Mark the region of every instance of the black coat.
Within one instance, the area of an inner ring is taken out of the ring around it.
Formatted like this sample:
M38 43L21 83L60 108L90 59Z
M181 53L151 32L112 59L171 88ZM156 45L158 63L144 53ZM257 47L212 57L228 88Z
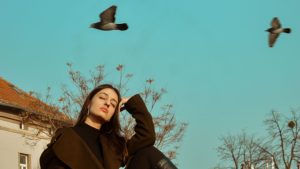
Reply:
M66 128L57 130L46 150L42 154L40 158L41 169L69 169L67 168L76 169L119 169L124 162L124 155L116 153L113 149L111 142L105 135L100 135L99 143L100 145L103 157L103 162L100 162L83 139L76 133L72 127ZM135 131L135 135L131 139L127 141L127 146L129 160L133 154L139 150L148 146L154 145L155 141L155 132L151 114L148 111L140 95L136 95L131 97L125 105L126 110L129 112L136 121Z

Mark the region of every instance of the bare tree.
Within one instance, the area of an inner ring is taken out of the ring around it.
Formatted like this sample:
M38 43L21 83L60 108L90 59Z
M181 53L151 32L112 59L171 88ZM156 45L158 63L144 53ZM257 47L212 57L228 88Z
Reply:
M272 110L270 117L265 120L265 122L269 136L266 141L267 146L262 146L262 150L267 154L272 155L276 168L280 168L291 169L293 162L299 161L300 154L299 149L299 137L300 139L299 133L300 129L298 124L300 117L295 111L291 111L291 117L284 117L278 112Z
M157 138L155 145L161 150L167 154L171 159L175 159L177 154L177 150L181 142L187 126L187 124L182 122L177 122L173 110L173 105L169 104L161 104L162 97L166 92L166 90L162 88L157 90L153 87L154 79L147 78L144 87L140 93L146 104L150 112L159 111L158 116L153 115L153 119L156 130ZM94 71L90 71L88 76L83 75L81 72L74 70L71 63L67 63L68 70L68 74L73 85L72 87L64 85L62 87L62 95L58 99L57 108L58 106L60 111L66 114L73 119L77 118L84 101L90 91L97 86L102 84L107 81L109 74L105 73L105 65L98 65ZM110 82L120 90L121 95L126 95L129 90L128 83L134 75L126 72L125 74L124 65L119 64L116 69L119 78L115 78L118 82ZM122 113L121 119L124 135L128 140L134 133L133 128L135 124L135 120L127 113ZM158 105L161 109L157 109Z
M49 86L45 95L43 96L35 92L31 91L29 93L23 93L23 97L24 96L28 97L29 103L24 110L20 111L18 114L20 117L20 127L27 130L27 132L23 132L22 136L25 138L25 144L29 145L29 146L33 147L43 138L48 138L52 136L54 131L58 128L65 126L71 126L74 121L67 116L59 112L59 107L52 103L50 91L51 89ZM35 126L34 129L30 127ZM49 104L45 104L46 101ZM26 96L29 94L30 97Z
M227 161L233 162L233 166L235 166L231 168L238 169L240 160L241 160L242 154L242 148L243 144L241 139L239 137L231 135L227 136L224 136L220 138L220 140L222 143L222 145L217 148L218 153L221 159Z
M222 143L217 149L219 156L224 162L226 166L223 168L242 169L250 169L251 167L258 168L264 165L265 154L259 151L261 149L257 146L260 142L260 140L256 138L252 135L253 136L248 136L244 130L241 134L235 135L229 135L221 137L220 140ZM220 165L219 168L221 168Z
M244 169L248 169L249 167L256 168L261 168L272 165L276 169L292 169L292 166L296 167L300 160L300 146L299 142L300 136L300 130L299 123L300 118L299 113L296 113L296 111L291 111L290 117L283 117L279 112L273 111L264 122L267 128L267 137L258 139L253 136L251 137L247 136L245 132L239 135L229 135L221 138L221 146L218 147L218 153L221 159L226 163L232 163L234 164L232 168L238 169L239 166Z

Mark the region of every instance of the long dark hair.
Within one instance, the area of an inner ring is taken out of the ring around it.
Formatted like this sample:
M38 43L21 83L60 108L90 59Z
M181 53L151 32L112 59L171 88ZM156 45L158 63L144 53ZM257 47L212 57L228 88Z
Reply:
M101 125L100 133L105 134L105 135L112 143L114 145L115 149L118 153L123 153L121 154L126 155L125 139L122 135L121 132L121 126L119 120L119 112L118 107L121 100L121 96L117 88L116 88L109 84L103 84L93 89L86 98L79 115L77 119L77 121L75 125L83 124L88 115L88 111L90 103L93 97L100 91L107 88L114 90L118 97L118 103L116 107L115 111L112 117L109 121Z

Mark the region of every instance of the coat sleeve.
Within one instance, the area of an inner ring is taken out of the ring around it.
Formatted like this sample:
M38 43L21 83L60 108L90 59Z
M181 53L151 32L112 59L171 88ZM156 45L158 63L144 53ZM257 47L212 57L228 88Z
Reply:
M130 156L137 152L139 150L148 146L150 146L154 145L155 141L155 131L153 122L152 117L151 115L147 109L145 104L140 95L136 95L132 96L125 105L126 110L129 112L136 121L136 124L134 128L135 133L127 142L128 155Z

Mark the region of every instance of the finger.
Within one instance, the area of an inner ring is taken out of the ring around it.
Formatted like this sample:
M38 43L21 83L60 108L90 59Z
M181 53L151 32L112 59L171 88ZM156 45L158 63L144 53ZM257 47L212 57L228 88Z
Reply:
M120 112L126 109L125 106L123 106L120 108Z
M122 98L119 104L119 110L120 112L124 110L125 109L125 105L124 107L125 103L129 100L125 98Z

